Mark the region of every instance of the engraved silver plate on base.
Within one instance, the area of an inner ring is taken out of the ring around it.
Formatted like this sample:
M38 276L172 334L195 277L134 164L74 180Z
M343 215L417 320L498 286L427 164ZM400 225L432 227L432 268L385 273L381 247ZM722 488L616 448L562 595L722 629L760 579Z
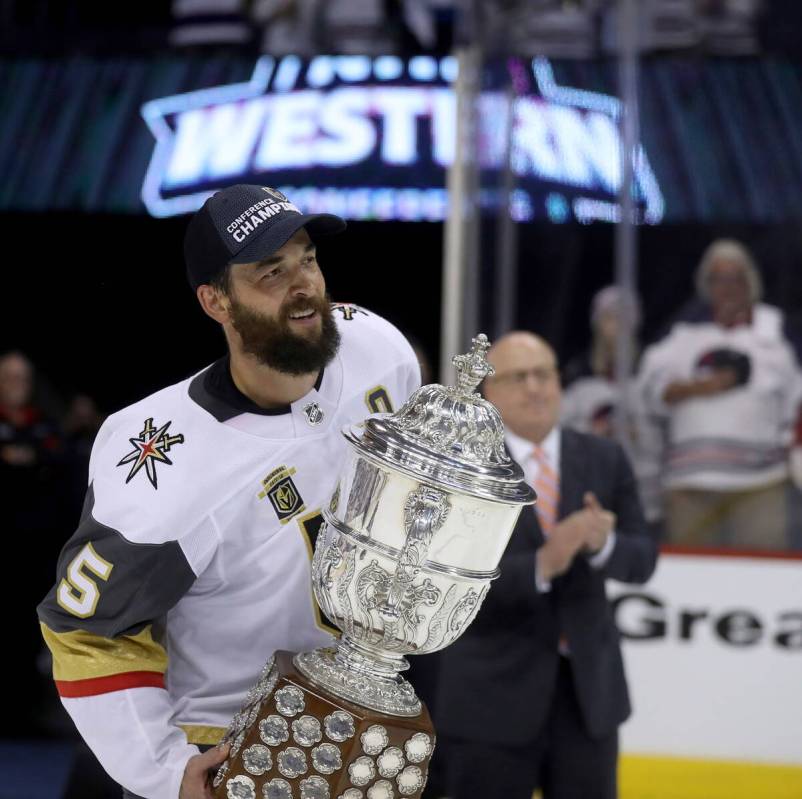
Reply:
M349 713L339 710L325 717L324 722L324 729L327 737L332 740L338 742L343 742L353 737L355 733L355 725L353 717Z
M273 714L264 719L259 722L259 733L262 740L267 744L273 746L277 746L289 740L289 726L287 720L280 716Z
M393 746L386 749L377 759L377 765L379 773L382 777L388 778L392 778L396 776L406 764L403 753L401 749Z
M296 747L290 747L279 753L277 757L278 770L284 776L290 778L295 778L305 773L308 769L307 759L305 753Z
M309 715L304 715L292 722L293 739L302 746L310 747L322 740L322 732L319 720Z
M427 757L431 755L434 747L431 738L426 733L418 732L405 742L404 747L407 759L412 763L420 763Z
M386 729L381 725L376 724L370 726L360 737L361 744L364 752L369 755L376 755L383 751L389 744L389 737Z
M278 690L275 695L276 709L285 716L292 717L297 715L303 711L305 707L305 702L303 692L297 687L293 685L287 685Z
M324 743L312 750L311 757L314 768L322 774L331 774L342 767L342 761L340 751L334 744Z
M254 781L245 775L239 775L227 781L226 788L228 799L256 799L256 789Z
M300 786L300 799L329 799L330 793L328 783L323 778L316 776L311 776L301 781Z
M279 778L274 778L263 785L262 790L263 799L292 799L292 790L290 785L286 780Z
M261 744L254 744L245 749L242 755L242 760L243 766L248 773L257 776L261 776L267 772L272 766L272 759L270 751L267 747Z
M421 769L416 766L406 766L396 779L400 793L405 796L411 795L424 786L425 782Z
M356 786L365 786L375 777L376 771L373 761L370 757L365 756L361 756L348 766L349 777L352 784Z
M393 799L394 793L392 783L383 779L376 782L367 792L367 799Z

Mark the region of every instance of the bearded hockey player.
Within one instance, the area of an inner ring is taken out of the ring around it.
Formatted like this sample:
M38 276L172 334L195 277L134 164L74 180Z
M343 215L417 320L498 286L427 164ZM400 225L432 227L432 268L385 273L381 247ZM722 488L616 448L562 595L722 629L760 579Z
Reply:
M224 760L226 752L214 747L264 662L276 650L307 650L331 644L331 630L323 623L311 592L310 566L321 510L334 489L346 443L339 431L374 412L394 410L419 386L420 372L413 350L398 330L382 319L353 305L329 305L315 251L317 237L343 230L345 222L333 215L304 215L281 193L268 187L237 185L215 193L190 221L184 243L188 278L204 311L223 327L229 353L192 378L164 389L111 416L99 432L92 453L87 494L80 525L61 553L55 585L38 608L43 634L53 656L54 677L61 700L96 757L129 797L197 799L209 796L209 770Z

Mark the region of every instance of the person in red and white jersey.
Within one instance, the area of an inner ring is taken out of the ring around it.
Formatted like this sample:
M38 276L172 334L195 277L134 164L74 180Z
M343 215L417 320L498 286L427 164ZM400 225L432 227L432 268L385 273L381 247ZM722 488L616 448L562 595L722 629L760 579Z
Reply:
M38 608L43 634L53 656L54 679L65 708L106 771L124 787L124 796L154 799L197 799L210 796L209 772L225 758L226 749L201 749L217 743L265 661L276 650L306 650L331 643L331 634L312 597L310 564L323 506L330 500L346 445L340 429L376 412L394 411L421 383L416 355L402 334L387 321L355 305L330 304L314 250L317 237L342 230L346 223L333 215L304 215L281 193L268 187L237 185L215 193L190 221L184 243L189 280L204 311L223 327L229 353L195 376L160 391L111 416L99 431L91 457L88 489L80 524L60 555L55 585Z

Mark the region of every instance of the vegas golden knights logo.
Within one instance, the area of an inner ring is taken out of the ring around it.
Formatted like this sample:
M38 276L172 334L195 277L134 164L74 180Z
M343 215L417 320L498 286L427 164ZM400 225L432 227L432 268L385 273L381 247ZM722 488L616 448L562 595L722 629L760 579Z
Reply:
M262 480L263 489L256 495L261 499L268 498L281 523L285 524L293 517L304 510L306 506L292 478L296 468L288 468L281 465Z
M154 417L150 417L145 420L143 428L137 437L128 439L134 448L121 459L117 466L132 464L126 479L126 485L130 482L140 470L144 467L146 475L154 489L158 489L156 463L172 465L172 461L166 454L174 446L184 443L185 439L183 434L169 435L169 428L173 422L169 421L157 429L153 422Z

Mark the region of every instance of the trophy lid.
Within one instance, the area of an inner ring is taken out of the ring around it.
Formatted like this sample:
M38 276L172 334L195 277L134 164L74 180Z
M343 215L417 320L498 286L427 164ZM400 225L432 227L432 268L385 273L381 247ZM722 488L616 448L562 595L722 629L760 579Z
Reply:
M474 338L472 352L452 358L458 373L457 386L430 384L419 388L396 413L374 417L343 434L367 458L444 488L485 499L511 504L531 504L535 498L534 489L525 481L522 469L507 454L504 441L504 427L498 410L475 390L480 382L495 372L484 356L491 345L483 333Z

